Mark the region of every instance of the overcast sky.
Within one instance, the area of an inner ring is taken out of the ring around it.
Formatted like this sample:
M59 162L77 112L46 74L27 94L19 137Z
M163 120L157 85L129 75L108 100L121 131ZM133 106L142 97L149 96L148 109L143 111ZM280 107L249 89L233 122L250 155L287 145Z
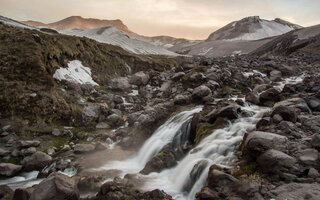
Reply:
M262 18L267 19L273 19L278 17L303 26L308 26L320 24L320 0L0 0L0 15L19 20L34 20L48 23L57 21L70 16L79 15L87 18L112 19L120 19L133 31L140 34L149 36L164 35L168 35L176 37L183 37L191 39L206 39L210 33L232 21L238 20L248 16L258 15Z

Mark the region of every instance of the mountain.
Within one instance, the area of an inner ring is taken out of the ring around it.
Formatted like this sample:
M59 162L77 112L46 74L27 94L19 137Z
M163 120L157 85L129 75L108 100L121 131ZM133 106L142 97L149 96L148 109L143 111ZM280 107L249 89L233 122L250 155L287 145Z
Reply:
M208 37L207 41L220 40L257 40L261 39L275 36L283 34L296 29L302 28L301 26L293 24L284 20L277 18L274 20L269 21L269 20L262 19L258 16L254 16L250 17L247 17L240 20L232 22L218 30L214 32Z
M200 42L187 46L176 46L169 49L178 53L192 55L200 55L208 57L219 57L232 55L237 54L247 54L253 51L267 43L271 41L275 37L286 33L290 31L301 29L302 27L298 25L294 24L278 18L274 20L269 21L256 16L244 18L238 21L233 22L212 33L207 40Z
M111 26L114 27L125 34L130 35L135 35L122 21L118 19L116 20L103 20L91 18L84 18L80 16L72 16L53 23L46 24L41 22L33 21L25 21L21 22L23 23L30 26L35 26L40 27L38 26L52 28L59 30L74 29L80 29L85 30L98 28Z
M63 34L72 35L90 38L99 42L110 44L114 45L119 46L128 51L138 54L143 54L162 55L175 56L179 55L175 53L167 50L161 47L139 40L130 38L115 28L113 27L103 27L101 28L92 29L84 30L75 29L69 30L60 30L59 32Z
M253 53L256 54L260 55L266 53L273 53L283 55L287 55L297 51L314 53L316 52L320 53L320 25L316 25L314 26L308 27L293 31L280 36L275 38L267 43L256 49Z

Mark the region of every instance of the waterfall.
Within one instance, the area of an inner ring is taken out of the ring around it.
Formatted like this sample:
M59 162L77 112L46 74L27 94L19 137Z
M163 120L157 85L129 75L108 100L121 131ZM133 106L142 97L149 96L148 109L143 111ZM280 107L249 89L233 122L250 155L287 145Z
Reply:
M130 158L126 160L120 161L115 161L108 163L104 166L94 170L106 170L117 169L123 171L122 176L129 173L137 173L141 171L145 166L150 159L158 153L159 153L164 146L174 141L176 145L185 145L187 137L183 136L185 131L189 131L188 125L186 123L192 119L193 114L201 111L203 106L199 106L189 111L185 111L178 114L172 117L168 120L154 132L152 136L145 142L137 154Z
M145 183L142 189L146 190L161 189L170 194L176 199L194 199L196 193L199 192L206 183L209 167L213 164L215 164L227 167L231 167L237 159L234 153L242 142L244 134L255 129L255 125L265 112L270 108L266 108L247 104L241 110L247 110L256 113L251 117L246 117L238 119L231 123L226 128L216 130L211 134L205 138L194 148L186 155L184 159L179 162L178 165L173 168L165 170L159 173L152 173L148 175L138 175L143 179L145 179Z

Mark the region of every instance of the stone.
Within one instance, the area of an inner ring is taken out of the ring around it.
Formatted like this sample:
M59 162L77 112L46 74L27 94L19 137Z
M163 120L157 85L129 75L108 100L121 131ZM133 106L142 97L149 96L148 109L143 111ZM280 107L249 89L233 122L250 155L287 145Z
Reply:
M237 179L231 175L215 169L214 166L211 166L209 170L208 179L208 186L212 187L213 188L218 187L222 187L233 183L238 182L238 179Z
M92 121L96 121L98 119L100 112L100 108L98 104L90 103L84 107L82 111L82 119L85 124L87 124Z
M21 162L21 163L26 170L42 170L45 166L49 165L52 161L52 157L42 152L39 152L39 151L29 156L24 158Z
M150 78L148 74L145 74L145 73L141 71L142 72L138 72L131 76L130 81L129 79L129 83L135 85L139 86L143 85L147 85L147 82L148 84Z
M189 96L185 95L178 95L174 97L174 104L179 105L183 105L187 104L190 100Z
M25 156L29 156L35 153L36 152L36 148L34 147L30 147L26 149L22 149L20 153L25 157Z
M22 168L22 166L20 165L16 165L9 163L0 163L0 174L1 176L5 176L9 177L14 176L20 172Z
M75 180L67 176L60 173L53 173L49 175L49 177L44 180L39 184L37 185L31 195L30 200L59 200L61 199L76 200L80 199L79 191Z
M211 95L211 92L210 88L209 88L206 86L204 85L202 85L198 87L193 90L192 97L195 99L201 99L210 95Z
M319 152L315 149L306 149L299 152L301 155L300 157L299 155L299 160L303 163L307 165L317 165L318 162L319 164Z
M130 90L131 88L131 86L127 77L118 77L120 78L115 78L111 80L110 79L108 86L109 84L110 89L124 91Z
M111 124L115 125L116 124L121 120L120 116L115 113L113 114L112 114L107 117L107 121Z
M13 192L13 191L9 186L5 185L0 185L0 199L4 200L6 199L10 199L8 198L7 197L7 196L11 196ZM25 200L23 199L22 199L20 200Z
M303 183L291 183L287 184L284 184L271 190L267 193L268 199L277 199L297 200L299 199L318 200L320 195L320 184L315 183L311 184Z
M171 79L174 81L178 81L186 74L183 72L177 72L179 73L175 73L172 77Z
M283 121L283 118L280 116L282 115L277 114L273 115L272 120L272 121L277 124Z
M132 147L133 142L133 138L128 136L129 137L125 137L121 140L120 145L124 147L129 148L131 145Z
M76 144L74 147L74 152L76 153L80 153L78 154L82 153L85 153L90 152L95 150L95 146L90 144Z
M311 143L312 147L316 148L316 149L320 150L320 134L314 134L312 137Z
M283 150L286 148L286 143L287 145L288 141L287 137L271 133L258 131L254 131L247 136L245 143L245 147L247 151L248 151L250 155L257 156L261 154L270 149Z
M55 153L55 149L54 148L50 148L47 150L47 154L51 156L52 155Z
M11 153L9 151L4 149L0 148L0 157L3 157L8 155Z
M275 70L274 70L270 72L270 80L273 81L277 81L281 80L282 75L281 71Z
M260 103L259 96L257 92L252 92L248 93L245 97L245 100L248 102L258 105Z
M260 94L259 98L260 104L266 105L264 104L271 102L276 102L280 100L280 92L274 88L269 88L271 89L268 89Z
M60 130L56 128L55 127L52 131L52 135L56 136L60 136L61 134Z
M280 105L275 107L274 106L271 116L273 116L277 114L281 116L284 119L282 120L289 121L295 123L297 120L297 115L294 109L287 106Z
M313 178L319 178L320 177L320 173L314 168L310 168L308 172L308 177Z
M296 172L298 167L297 166L297 161L295 158L288 155L280 151L272 149L269 149L264 153L257 158L257 162L262 170L267 173L271 173L288 172Z
M27 189L23 189L19 188L15 190L14 192L13 199L11 200L29 200L31 195L31 192Z
M106 124L108 123L103 122L99 122L96 126L96 129L110 129L111 128L110 125Z
M36 140L29 140L25 141L19 141L20 146L21 148L36 147L40 145L40 141Z
M310 97L307 99L307 103L310 108L314 111L320 111L320 100L318 98L314 97Z
M199 200L210 200L219 199L219 197L217 193L209 188L210 187L204 187L200 192L196 194L196 199Z
M214 110L209 113L206 117L208 119L207 121L212 124L217 120L215 119L222 118L226 118L231 120L236 119L240 116L241 108L241 107L235 104L231 104L233 105L229 105L220 109Z

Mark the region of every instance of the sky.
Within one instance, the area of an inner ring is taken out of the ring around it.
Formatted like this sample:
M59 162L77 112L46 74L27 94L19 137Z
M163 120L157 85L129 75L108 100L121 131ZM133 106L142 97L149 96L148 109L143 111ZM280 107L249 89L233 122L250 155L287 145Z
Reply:
M142 35L149 36L167 35L175 37L194 39L206 39L212 32L233 21L239 20L248 16L260 16L260 18L271 20L278 17L303 26L308 26L320 24L320 0L0 0L0 15L17 20L33 20L48 23L55 22L70 16L81 16L87 18L110 19L121 19L128 26L130 30Z

